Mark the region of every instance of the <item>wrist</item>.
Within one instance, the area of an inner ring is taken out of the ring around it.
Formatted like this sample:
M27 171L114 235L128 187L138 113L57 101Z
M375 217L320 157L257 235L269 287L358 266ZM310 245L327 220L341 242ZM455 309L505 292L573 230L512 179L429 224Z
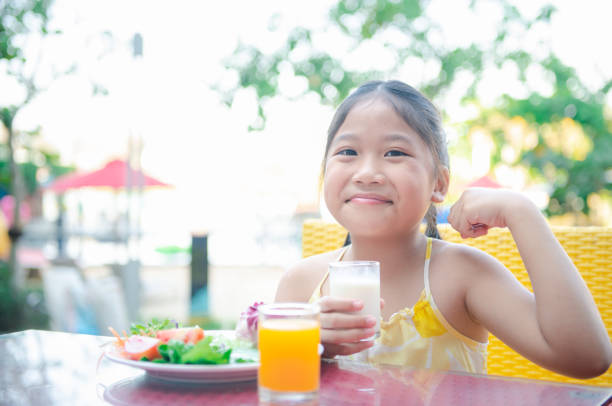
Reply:
M505 209L504 215L506 226L511 230L520 226L534 224L534 220L542 216L539 210L532 201L522 194L517 192L512 192L513 196L507 200L508 203Z

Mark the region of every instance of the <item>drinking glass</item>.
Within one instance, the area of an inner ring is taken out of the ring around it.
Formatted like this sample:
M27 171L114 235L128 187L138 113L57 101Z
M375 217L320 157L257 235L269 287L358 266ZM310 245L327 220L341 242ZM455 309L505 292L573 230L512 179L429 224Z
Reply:
M329 290L330 296L340 297L361 300L364 305L361 311L355 313L361 315L371 315L376 319L375 334L371 337L361 340L362 341L368 341L373 340L380 335L380 265L378 261L341 261L329 263Z
M260 401L272 403L281 402L305 402L315 400L318 394L320 374L320 356L319 352L320 334L319 309L317 304L294 303L278 303L259 306L258 335L258 343L260 355L260 365L258 373L258 392Z

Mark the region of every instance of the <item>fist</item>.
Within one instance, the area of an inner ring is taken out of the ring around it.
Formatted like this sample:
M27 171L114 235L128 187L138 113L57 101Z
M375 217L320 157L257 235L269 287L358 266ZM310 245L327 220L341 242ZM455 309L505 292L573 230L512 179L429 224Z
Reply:
M488 229L495 227L507 227L509 218L513 215L513 208L518 208L520 202L527 199L519 193L510 190L506 190L483 188L470 188L465 190L457 202L452 206L448 217L448 221L451 226L460 233L462 238L475 238L487 234Z

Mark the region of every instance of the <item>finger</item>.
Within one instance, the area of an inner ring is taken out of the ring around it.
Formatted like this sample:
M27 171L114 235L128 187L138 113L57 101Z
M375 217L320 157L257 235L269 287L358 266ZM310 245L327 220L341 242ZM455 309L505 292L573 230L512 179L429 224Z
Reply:
M460 202L456 202L452 207L447 220L455 230L461 232L460 227L462 215L462 206Z
M365 341L356 343L338 344L324 344L324 351L322 355L325 358L332 358L337 355L349 355L357 353L362 351L374 345L374 340L370 341Z
M454 219L452 220L456 220L457 216L457 213L461 211L463 204L463 198L464 194L462 192L462 194L459 198L455 203L451 205L451 207L449 211L449 215L448 217Z
M452 228L454 229L463 236L464 232L465 233L467 222L461 220L462 217L461 217L460 213L456 212L455 211L455 215L452 219L450 217L448 221Z
M372 337L376 332L376 328L367 328L363 329L341 329L337 330L331 329L321 329L321 342L326 343L342 344L347 343L354 343Z
M488 232L488 227L475 227L477 228L472 228L469 233L469 237L472 238L477 238L486 235Z
M385 306L385 302L383 298L380 298L380 309L382 310L384 307Z
M454 221L457 202L450 207L448 216L447 217L447 222L452 225Z
M337 313L322 313L320 316L321 327L327 329L337 329L360 328L365 328L374 327L376 324L376 319L370 315L358 315L341 313Z
M483 223L479 222L475 222L477 223L471 223L470 225L471 229L475 231L482 228L487 228L487 225Z
M451 224L454 229L459 232L462 238L467 238L471 237L472 233L472 224L475 222L470 222L468 218L467 219L467 214L463 207L458 211L456 212L453 224Z
M361 310L363 307L363 303L361 300L357 300L346 298L333 297L329 296L325 296L318 300L318 304L322 313L329 312L352 312Z

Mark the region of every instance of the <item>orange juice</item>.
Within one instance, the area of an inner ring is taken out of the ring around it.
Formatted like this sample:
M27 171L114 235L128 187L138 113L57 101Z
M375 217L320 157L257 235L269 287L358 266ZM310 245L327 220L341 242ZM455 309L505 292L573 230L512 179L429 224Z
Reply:
M260 321L258 337L260 357L259 380L259 385L267 389L274 391L303 392L310 392L318 390L320 371L320 357L318 351L318 346L320 339L320 326L318 320L293 318L273 318Z

